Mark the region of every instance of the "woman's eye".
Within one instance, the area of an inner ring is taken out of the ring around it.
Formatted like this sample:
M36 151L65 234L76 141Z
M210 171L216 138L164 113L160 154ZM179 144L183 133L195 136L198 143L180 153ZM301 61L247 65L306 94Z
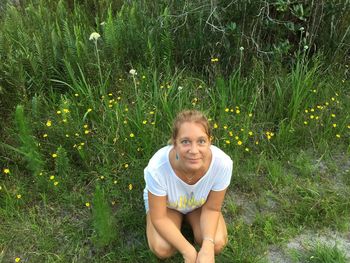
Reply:
M189 142L189 140L184 140L180 142L183 144L188 144Z
M199 139L199 144L205 144L207 142L203 139L201 139L200 141Z

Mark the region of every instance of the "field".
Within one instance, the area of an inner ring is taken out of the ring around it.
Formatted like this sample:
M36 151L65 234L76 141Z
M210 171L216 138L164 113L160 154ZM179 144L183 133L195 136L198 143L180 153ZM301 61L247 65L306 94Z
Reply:
M182 109L199 109L208 116L213 132L212 143L225 151L234 161L233 177L223 207L223 213L228 225L229 242L222 254L216 257L216 262L293 262L344 263L350 261L350 68L350 2L308 1L190 1L132 1L42 0L8 1L0 4L0 174L0 262L159 262L148 248L145 233L145 217L142 195L144 187L143 171L154 152L169 141L173 117ZM183 262L180 254L163 262Z

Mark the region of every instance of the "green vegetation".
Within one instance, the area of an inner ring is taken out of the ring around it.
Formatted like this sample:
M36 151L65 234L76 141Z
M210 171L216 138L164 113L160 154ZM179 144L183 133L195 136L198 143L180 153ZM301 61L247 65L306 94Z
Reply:
M187 108L203 110L210 119L214 134L213 143L229 154L234 161L234 173L223 209L229 232L229 244L216 262L265 262L270 246L282 246L306 229L321 230L330 227L334 231L349 232L350 200L349 160L350 150L350 104L349 81L350 6L349 1L219 1L152 1L24 0L19 2L7 0L0 4L0 113L2 123L0 130L0 262L14 262L17 258L22 262L159 262L148 249L145 233L145 218L142 196L144 186L143 170L152 154L169 140L171 120L179 110ZM296 253L296 262L346 262L346 255L336 247L330 248L320 245ZM177 255L165 262L181 262L181 256Z
M348 262L348 261L344 252L337 247L336 245L332 246L328 246L324 244L315 244L317 245L309 246L304 253L298 253L300 252L295 253L295 262L318 263L326 263L324 262L331 263L344 263Z

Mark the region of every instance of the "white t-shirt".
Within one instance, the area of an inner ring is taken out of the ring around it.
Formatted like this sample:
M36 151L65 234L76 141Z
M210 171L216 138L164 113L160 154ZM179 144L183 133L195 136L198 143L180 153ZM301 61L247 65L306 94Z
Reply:
M206 201L210 191L220 191L225 189L229 186L232 174L233 163L230 157L216 146L212 145L210 147L212 154L212 159L208 170L204 176L199 181L193 185L189 185L177 176L171 166L169 159L169 155L170 151L173 147L173 145L169 145L162 148L155 153L144 170L144 177L146 184L144 191L145 208L147 213L149 208L148 203L148 191L157 196L167 196L167 207L174 209L184 214L192 211L197 208L202 206Z

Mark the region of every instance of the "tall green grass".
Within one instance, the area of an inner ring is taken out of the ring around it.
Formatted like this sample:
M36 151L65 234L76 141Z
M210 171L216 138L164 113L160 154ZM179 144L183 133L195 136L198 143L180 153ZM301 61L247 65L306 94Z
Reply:
M348 67L339 57L347 51L348 30L346 26L348 3L327 3L324 10L316 3L303 3L253 1L247 2L177 1L172 3L105 1L22 1L20 6L1 6L0 58L5 62L0 65L1 116L5 119L1 127L0 162L0 218L5 224L0 226L0 258L11 262L17 257L29 262L74 262L78 261L131 262L156 262L155 258L147 247L142 196L144 186L143 170L153 153L168 142L172 119L181 109L198 109L206 113L213 129L213 143L229 154L234 162L234 174L228 195L236 191L247 199L244 204L228 197L223 207L229 230L229 243L217 262L256 262L263 260L269 246L282 244L292 236L306 228L323 228L331 225L336 231L347 231L350 206L348 201L349 187L344 170L348 166L340 160L348 158L350 134L348 76ZM88 40L93 31L102 36L96 40ZM181 256L177 255L166 262L181 262ZM334 6L340 16L330 20ZM246 211L250 205L253 212L247 216ZM335 45L335 40L340 40L333 51L329 47ZM315 52L315 44L324 52ZM328 168L321 171L321 163Z

